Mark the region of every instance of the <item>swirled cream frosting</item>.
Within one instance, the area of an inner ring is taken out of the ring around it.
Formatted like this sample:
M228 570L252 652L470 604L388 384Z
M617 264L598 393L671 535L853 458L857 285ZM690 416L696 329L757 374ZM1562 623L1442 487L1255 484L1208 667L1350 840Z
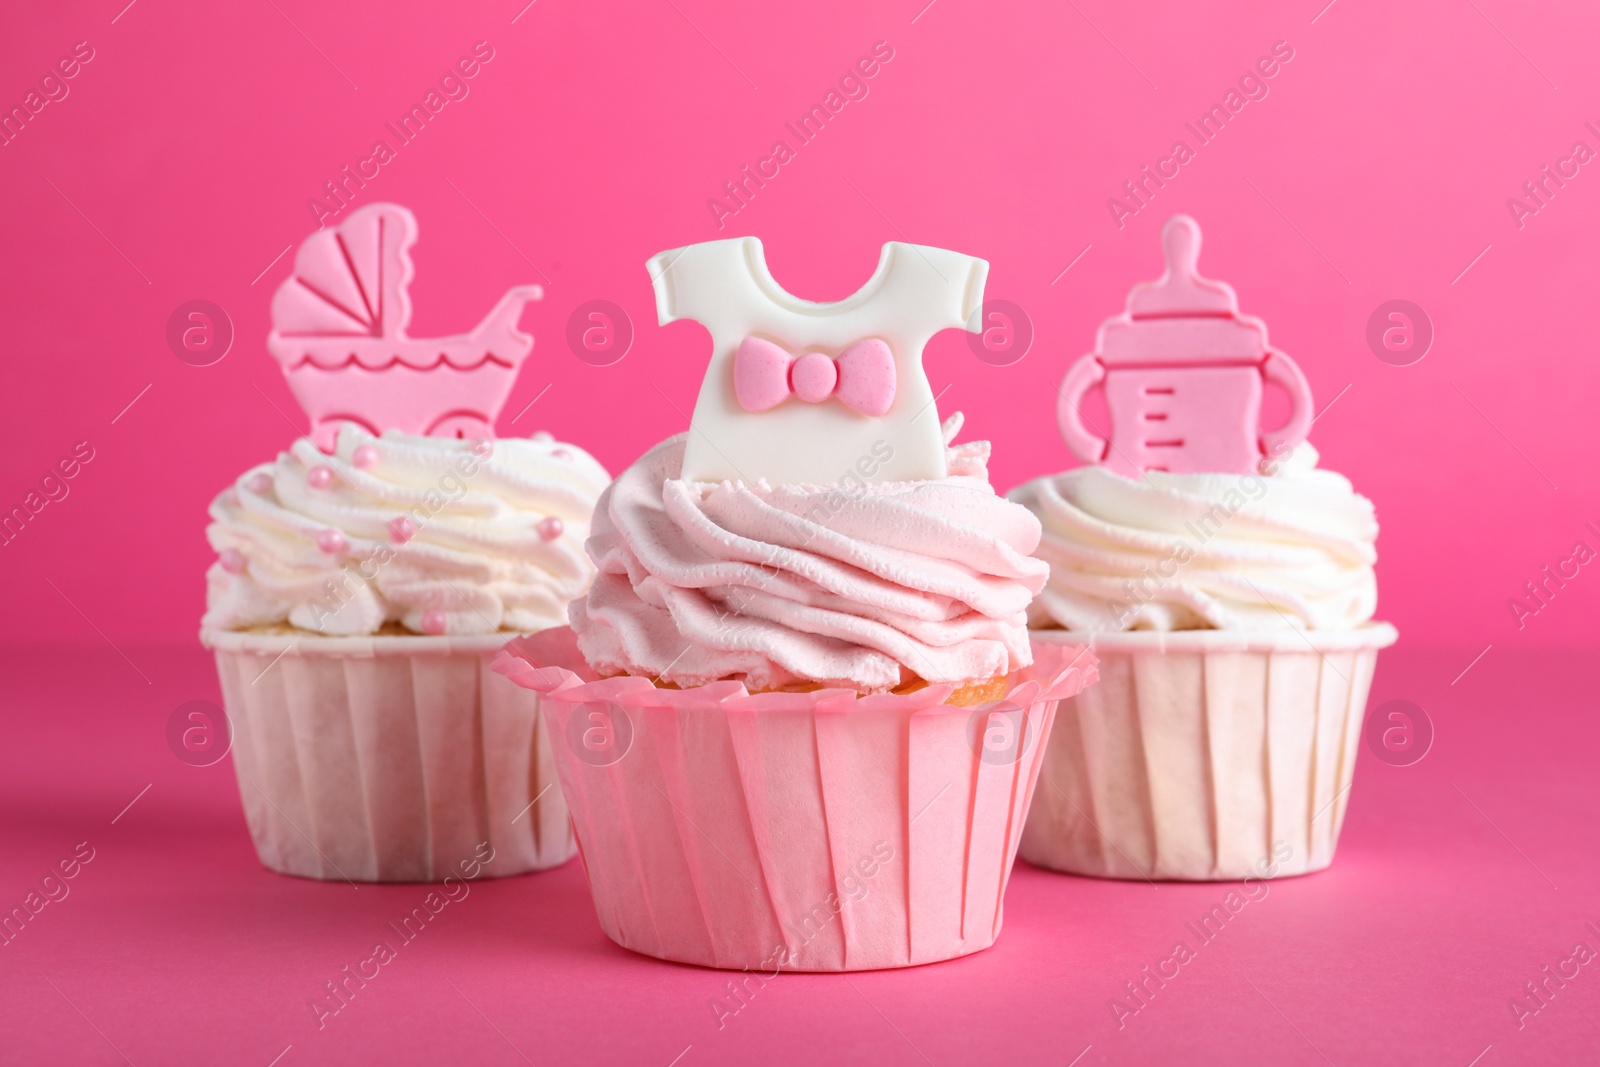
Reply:
M1306 443L1259 475L1151 473L1136 481L1092 465L1026 483L1007 495L1037 515L1044 529L1037 555L1050 564L1050 579L1030 610L1034 627L1076 630L1286 629L1335 630L1355 628L1371 619L1376 608L1375 543L1378 531L1373 505L1341 475L1317 468L1316 450Z
M1046 580L1047 565L1032 557L1041 529L1030 512L994 493L987 476L987 441L949 449L949 477L927 481L870 483L850 473L831 485L716 484L681 480L686 434L657 446L621 475L600 499L588 548L599 572L587 597L572 604L571 617L581 651L600 673L641 675L683 688L731 678L759 691L812 684L881 693L917 681L956 685L996 678L1032 663L1026 628L1027 605ZM960 422L947 424L947 441Z
M533 631L565 623L567 603L587 590L595 570L582 548L594 506L610 479L605 469L585 451L542 434L527 438L465 440L386 433L378 438L354 426L344 426L331 456L303 438L272 462L249 470L212 502L207 537L220 558L208 571L208 606L202 628L233 630L284 625L323 635L364 635L399 628L424 635Z

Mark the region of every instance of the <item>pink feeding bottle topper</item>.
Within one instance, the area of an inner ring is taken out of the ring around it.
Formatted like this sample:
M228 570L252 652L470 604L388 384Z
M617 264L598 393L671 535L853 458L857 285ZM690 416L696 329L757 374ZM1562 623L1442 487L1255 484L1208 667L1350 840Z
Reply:
M516 326L525 304L543 298L540 285L511 288L472 333L437 339L410 339L405 333L412 311L407 289L414 274L409 252L417 237L417 222L410 211L396 204L376 203L357 210L336 227L315 232L298 249L292 275L281 284L273 299L268 349L279 361L295 397L311 419L313 441L325 451L332 451L340 423L353 422L376 434L390 428L413 434L464 438L493 436L493 424L534 341Z
M1058 399L1058 422L1068 446L1084 461L1101 463L1114 472L1134 479L1149 469L1183 473L1251 473L1264 456L1279 455L1305 440L1312 417L1312 397L1305 377L1288 355L1269 346L1264 322L1239 312L1236 294L1228 284L1201 277L1195 270L1202 236L1195 220L1182 215L1171 218L1161 232L1167 268L1159 280L1133 287L1124 313L1101 324L1095 352L1080 357L1067 372ZM1262 432L1260 414L1264 382L1275 383L1288 393L1293 408L1285 427ZM1095 386L1104 387L1112 422L1109 441L1086 428L1079 409L1084 396Z

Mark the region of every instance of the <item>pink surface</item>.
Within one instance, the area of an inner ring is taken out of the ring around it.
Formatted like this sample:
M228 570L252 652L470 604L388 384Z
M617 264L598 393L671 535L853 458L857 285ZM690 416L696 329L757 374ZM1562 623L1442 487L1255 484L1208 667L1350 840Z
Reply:
M246 465L267 459L307 426L264 348L270 296L335 181L355 203L404 202L422 218L413 332L441 337L479 320L492 296L527 280L547 285L547 299L523 317L539 341L504 410L502 434L544 428L588 446L614 471L687 423L708 350L699 326L656 327L644 260L658 250L741 233L763 236L777 280L801 297L838 299L869 277L884 240L911 240L981 255L993 264L988 295L1024 309L1034 332L1027 355L1004 367L977 358L959 330L936 337L925 357L942 412L965 409L971 437L993 437L999 488L1073 464L1052 418L1057 384L1134 282L1155 276L1160 223L1183 211L1206 227L1206 272L1228 280L1305 371L1322 407L1311 439L1379 505L1381 611L1412 640L1509 647L1592 643L1600 634L1600 583L1585 570L1519 623L1506 601L1571 551L1600 511L1589 426L1600 377L1592 346L1600 179L1595 176L1600 8L1571 0L1522 7L1505 1L1156 3L883 4L553 3L330 5L301 0L205 6L112 2L18 5L0 33L0 104L41 108L0 153L0 285L7 388L0 389L0 511L33 499L40 510L0 556L10 610L0 615L0 640L191 640L202 605L205 503ZM234 324L232 350L213 366L186 366L165 343L168 316L195 297L220 304ZM577 358L565 342L570 314L592 300L610 300L632 320L632 349L607 367ZM1368 346L1368 319L1396 298L1419 305L1432 325L1394 359L1426 355L1408 367L1382 362ZM1203 142L1188 129L1235 90L1239 111ZM838 113L803 141L790 128L835 90ZM405 142L395 128L432 94L439 110ZM82 441L95 458L68 481L54 472Z
M722 1063L953 1063L1126 1064L1446 1064L1496 1067L1593 1062L1600 984L1589 963L1519 1029L1508 1002L1583 943L1600 949L1600 862L1589 828L1600 805L1593 665L1545 651L1485 658L1451 686L1473 649L1422 654L1402 646L1383 654L1373 704L1404 697L1424 708L1437 731L1431 752L1414 766L1386 766L1363 745L1337 860L1324 874L1273 881L1205 944L1187 930L1232 887L1076 879L1018 864L1006 898L1005 928L993 949L957 961L900 971L777 977L733 1013L725 973L652 961L613 945L602 933L577 863L540 875L471 884L470 895L447 905L320 1029L309 1001L397 936L388 926L423 904L428 887L317 883L270 874L256 863L228 761L198 769L173 758L164 733L170 711L185 698L218 699L215 672L204 653L127 649L151 686L113 653L4 656L4 712L11 725L0 765L0 902L15 907L82 841L95 855L0 956L0 1063L124 1063L200 1064L299 1064L476 1062L554 1065L623 1062L690 1067ZM1121 1029L1108 1003L1171 957L1181 939L1195 954Z

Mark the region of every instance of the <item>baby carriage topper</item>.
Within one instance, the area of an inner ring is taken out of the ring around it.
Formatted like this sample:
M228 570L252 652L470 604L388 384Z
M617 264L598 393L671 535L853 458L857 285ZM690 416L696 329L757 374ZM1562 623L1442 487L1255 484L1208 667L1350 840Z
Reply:
M312 421L311 437L321 450L332 451L340 424L351 421L378 435L389 428L412 434L463 438L493 436L493 424L535 339L516 326L526 303L543 298L542 286L528 285L511 288L472 332L445 338L415 339L406 336L412 308L407 290L414 274L409 252L419 233L414 215L400 204L378 203L361 208L336 227L315 232L298 248L292 273L274 293L268 349L280 363L293 394Z

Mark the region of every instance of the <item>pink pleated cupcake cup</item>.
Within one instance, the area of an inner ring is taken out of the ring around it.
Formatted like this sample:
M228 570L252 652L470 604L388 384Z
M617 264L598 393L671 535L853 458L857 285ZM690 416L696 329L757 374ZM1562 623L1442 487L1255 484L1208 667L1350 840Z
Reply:
M1094 656L1081 648L1050 645L1032 667L1012 674L1004 699L973 708L946 704L950 686L862 698L850 690L755 694L733 681L676 691L633 676L598 679L579 654L570 628L513 641L494 667L542 695L559 773L602 929L617 944L647 956L716 968L831 972L903 967L951 959L990 947L1002 927L1003 898L1057 703L1094 682Z
M1061 703L1019 852L1030 864L1075 874L1124 879L1231 880L1305 874L1331 864L1346 809L1378 650L1393 644L1398 633L1384 622L1342 632L1146 631L1107 633L1033 631L1034 654L1086 639L1099 663L1099 684Z
M576 853L567 810L559 787L539 696L489 669L492 659L505 644L505 634L448 636L396 635L345 637L209 630L200 636L215 655L232 736L232 755L249 828L259 859L269 870L308 878L360 882L422 882L454 877L498 877L551 868L567 861Z

